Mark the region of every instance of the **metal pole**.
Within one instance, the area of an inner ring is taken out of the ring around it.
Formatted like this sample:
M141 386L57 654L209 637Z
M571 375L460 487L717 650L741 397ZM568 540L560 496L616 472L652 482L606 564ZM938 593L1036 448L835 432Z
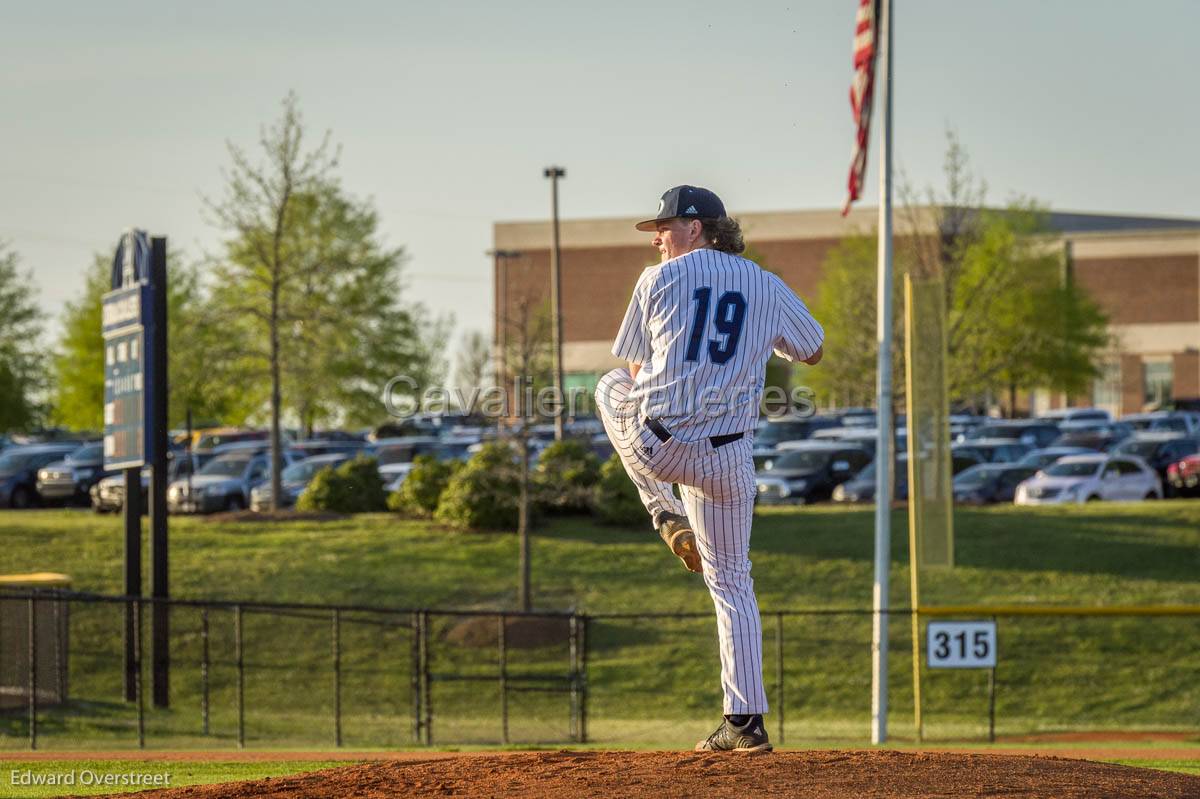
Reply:
M988 684L989 700L989 743L995 743L995 719L996 681L996 665L989 670L989 680ZM992 620L994 624L996 620L993 615Z
M54 649L56 676L57 701L64 704L67 700L66 677L66 668L67 632L65 617L66 600L61 598L54 601L53 605L55 634Z
M123 501L124 521L124 553L125 557L124 580L124 594L128 597L140 597L142 592L142 545L141 524L142 502L140 468L124 469L125 496ZM125 602L125 627L124 642L125 700L132 702L137 698L134 672L135 651L134 632L134 613L132 603Z
M237 723L237 740L239 749L244 748L245 742L244 709L244 662L242 605L234 605L236 681Z
M509 744L509 739L508 695L507 680L507 651L506 636L507 618L505 614L500 614L498 618L498 649L500 704L502 731L502 744Z
M201 671L201 700L202 722L202 734L208 736L210 731L209 680L210 646L208 608L201 608L201 640L202 648Z
M560 248L558 203L558 179L565 177L565 169L556 165L544 169L544 176L551 179L552 193L552 230L551 275L552 329L553 341L555 388L558 404L555 416L555 440L560 441L564 438L565 402L563 371L563 345Z
M145 749L145 724L144 701L144 689L142 669L143 661L143 609L142 600L134 600L134 630L136 657L135 674L138 743L139 749Z
M413 739L415 743L421 743L422 723L422 701L420 675L421 671L420 648L420 614L414 611L410 617L410 627L412 632L411 649L411 670L410 695L413 712Z
M871 738L874 745L887 741L888 684L888 602L890 554L890 511L892 487L892 346L892 196L891 173L892 105L891 0L882 0L879 26L880 62L883 74L880 83L884 127L881 135L877 319L877 402L878 440L876 450L875 560L874 566L872 650L872 701Z
M785 693L783 648L784 644L783 621L783 612L777 612L776 617L776 674L778 705L778 744L783 746L785 738Z
M334 685L334 708L335 746L340 748L342 744L341 703L341 651L340 628L340 612L337 608L332 613L332 627L331 631L333 659Z
M428 627L429 623L429 611L422 611L421 636L421 672L424 716L423 721L423 728L426 745L432 745L432 711L431 678L429 667L430 656Z
M169 636L170 605L162 600L169 598L168 517L166 501L168 480L168 382L167 239L163 237L151 238L150 271L153 322L151 348L151 419L147 421L151 447L148 453L152 467L150 489L151 596L156 600L152 605L151 653L153 702L155 707L165 708L169 706Z
M38 689L37 668L37 635L36 624L37 600L32 595L27 602L28 624L28 674L27 678L28 698L28 718L30 749L35 751L37 747L37 693Z
M582 624L580 646L580 689L579 712L579 743L587 743L588 738L587 731L587 703L588 695L587 674L588 654L588 637L590 622L590 618L586 614L582 618Z
M579 741L578 712L579 692L578 687L578 664L579 660L578 637L578 617L573 613L569 620L569 697L570 701L569 710L569 736L572 741Z

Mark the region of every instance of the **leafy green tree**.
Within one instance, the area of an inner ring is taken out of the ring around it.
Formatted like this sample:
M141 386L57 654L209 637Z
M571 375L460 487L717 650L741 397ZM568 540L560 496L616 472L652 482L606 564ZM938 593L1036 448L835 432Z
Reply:
M198 268L181 262L183 258L168 252L168 323L169 425L182 426L189 407L195 419L239 424L261 398L248 393L227 367L231 355L237 348L237 340L221 329L199 285ZM84 276L84 282L78 298L67 303L62 318L62 329L53 361L54 397L53 419L58 423L76 430L99 430L103 427L104 371L104 346L101 328L101 304L103 295L111 290L111 258L98 253Z
M1046 212L1030 201L1014 202L999 210L984 208L985 185L971 174L965 152L955 136L949 133L945 168L946 187L943 195L929 190L921 204L912 190L904 190L894 257L896 281L893 361L896 375L903 375L903 275L941 280L946 291L947 385L951 400L979 405L989 398L1007 391L1011 411L1017 389L1049 388L1076 394L1086 390L1109 343L1106 318L1096 303L1071 281L1061 250L1050 246L1053 239ZM826 329L826 352L830 355L810 377L823 396L843 404L865 404L875 396L876 244L873 236L855 236L842 241L827 257L814 311ZM903 381L895 381L896 401L903 400Z
M345 194L333 173L338 163L328 133L313 148L307 148L304 126L294 93L284 99L281 117L260 136L261 163L233 144L225 198L209 205L227 234L223 256L215 268L217 279L214 295L223 327L239 344L238 372L268 389L273 463L280 464L281 415L290 411L308 432L319 420L358 423L376 420L383 409L378 396L392 376L409 375L420 384L434 368L427 339L421 335L424 316L419 308L404 304L401 283L402 249L383 247L378 238L378 215L368 203L356 202ZM271 478L278 483L278 467Z
M41 421L45 411L38 397L45 390L45 358L38 348L41 332L41 315L34 298L31 275L18 272L19 256L0 241L0 433L30 429Z

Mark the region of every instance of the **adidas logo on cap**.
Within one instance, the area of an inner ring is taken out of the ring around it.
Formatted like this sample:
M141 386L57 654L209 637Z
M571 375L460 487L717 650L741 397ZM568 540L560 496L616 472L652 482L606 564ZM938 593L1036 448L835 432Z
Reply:
M697 214L698 212L695 206L691 205L685 210L684 214Z

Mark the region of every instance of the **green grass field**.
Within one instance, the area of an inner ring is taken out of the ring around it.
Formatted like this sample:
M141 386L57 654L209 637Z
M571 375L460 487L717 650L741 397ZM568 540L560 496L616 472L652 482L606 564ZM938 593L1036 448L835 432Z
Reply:
M129 782L157 777L158 783L145 783L157 787L177 787L283 776L338 766L352 765L346 761L187 762L175 761L146 762L109 760L65 760L19 763L0 763L0 799L34 799L67 795L95 795L146 790L142 785L135 786L106 784L106 780Z
M676 621L598 620L589 629L589 736L603 745L683 744L706 734L719 713L718 669L709 598L699 578L684 571L650 530L609 529L584 518L561 518L539 526L532 546L535 605L590 613L695 612L702 618ZM223 524L188 518L172 518L172 586L175 597L490 610L514 608L517 539L512 534L460 533L383 514L325 523ZM960 511L957 515L957 567L923 575L923 604L1200 604L1200 501L1040 509L1001 508ZM999 619L1001 659L994 702L999 735L1071 729L1196 731L1200 710L1199 619ZM819 507L765 510L756 518L751 556L764 624L766 685L776 706L769 723L778 740L775 611L800 608L870 608L872 573L872 510ZM246 736L253 747L329 746L333 742L330 619L246 615ZM786 741L862 742L867 738L870 682L868 615L787 617L784 623ZM44 711L39 723L42 749L136 747L133 709L121 697L119 607L97 606L72 610L71 703ZM361 626L348 617L342 623L344 744L359 747L412 747L411 640L407 627ZM48 570L69 573L77 590L117 594L122 584L121 520L74 511L0 512L0 573ZM210 734L200 729L199 613L181 608L172 614L172 708L146 712L147 745L156 748L229 748L236 728L231 613L211 612ZM435 617L431 636L436 744L485 744L500 740L496 649L455 644L457 619ZM568 662L565 642L510 651L510 739L517 744L567 740L567 696L560 691L520 690L560 686ZM922 672L926 736L936 740L980 740L987 732L987 674ZM905 615L891 623L891 729L899 739L913 739L910 622ZM907 536L905 514L895 513L891 602L908 605ZM0 717L0 749L27 746L27 720L11 712Z

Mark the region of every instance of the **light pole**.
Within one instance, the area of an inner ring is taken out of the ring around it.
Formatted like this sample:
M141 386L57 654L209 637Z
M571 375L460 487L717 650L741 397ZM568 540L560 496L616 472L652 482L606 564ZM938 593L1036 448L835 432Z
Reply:
M544 177L551 179L552 195L552 230L551 275L552 331L553 340L555 389L558 400L555 417L555 441L562 441L564 437L565 401L563 377L561 293L560 252L558 202L558 180L566 176L565 168L554 166L544 168Z

